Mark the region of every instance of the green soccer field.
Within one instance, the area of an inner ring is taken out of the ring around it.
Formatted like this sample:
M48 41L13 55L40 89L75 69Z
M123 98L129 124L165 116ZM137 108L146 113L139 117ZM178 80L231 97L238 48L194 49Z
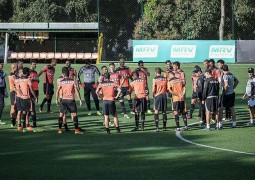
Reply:
M233 129L230 122L224 122L224 130L220 131L213 130L209 132L205 132L201 130L200 124L196 118L198 109L196 109L193 116L194 118L188 121L190 125L190 131L181 132L176 134L174 130L175 122L172 116L168 113L167 131L155 133L154 115L146 115L146 125L144 132L131 132L130 130L134 128L134 115L130 115L131 119L124 119L119 112L120 125L122 133L117 134L112 126L110 135L106 134L103 124L103 117L95 114L96 111L92 97L91 99L92 109L94 113L92 116L87 116L87 109L84 102L83 106L78 108L78 114L80 126L87 131L82 135L76 135L72 132L57 133L58 108L55 104L55 95L53 99L52 109L56 113L52 114L42 113L36 113L39 118L37 125L41 128L45 130L41 133L28 132L24 133L10 127L9 113L10 107L9 99L6 99L6 106L3 114L2 121L6 122L6 125L0 125L0 179L114 179L233 179L255 179L255 142L254 137L255 131L255 127L245 126L249 119L249 117L246 100L241 100L247 81L247 68L254 65L236 64L229 64L230 71L234 73L240 82L236 90L236 97L237 127ZM191 73L195 64L182 64L181 68L186 72L187 86L188 108L190 104L191 86ZM165 64L161 63L145 64L150 70L151 76L148 81L150 90L155 67L161 67L165 70ZM56 68L55 81L59 75L64 64L58 64ZM39 103L43 100L42 87L43 80L41 76ZM5 65L4 70L6 73L10 73L10 65ZM136 63L127 65L133 70L137 67ZM73 130L73 126L68 114L69 127ZM38 72L45 64L38 64L37 68ZM82 66L77 64L72 66L78 70ZM162 120L160 114L160 126L162 129ZM126 108L129 109L127 101L125 101ZM81 90L81 95L83 100L83 90ZM116 102L118 110L120 103ZM151 100L151 108L154 102ZM101 69L102 64L97 66ZM182 120L180 124L183 125Z

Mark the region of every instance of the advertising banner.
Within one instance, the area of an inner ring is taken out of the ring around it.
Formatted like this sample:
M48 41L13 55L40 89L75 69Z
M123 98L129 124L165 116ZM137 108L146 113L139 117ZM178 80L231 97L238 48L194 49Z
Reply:
M248 63L252 63L250 62L254 63L255 61L255 40L237 40L236 47L237 45L237 62Z
M220 40L133 40L133 62L137 62L142 59L145 62L165 62L166 60L177 61L182 63L193 62L201 62L205 59L222 59L228 63L235 63L236 56L235 45L235 40L218 41Z

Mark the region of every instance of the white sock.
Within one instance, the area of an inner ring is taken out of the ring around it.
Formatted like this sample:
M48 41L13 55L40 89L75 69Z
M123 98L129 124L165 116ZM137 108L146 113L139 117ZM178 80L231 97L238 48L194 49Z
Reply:
M207 129L210 129L210 124L207 124Z
M254 122L252 118L250 121L253 125L253 121ZM0 121L1 121L1 120L0 119Z

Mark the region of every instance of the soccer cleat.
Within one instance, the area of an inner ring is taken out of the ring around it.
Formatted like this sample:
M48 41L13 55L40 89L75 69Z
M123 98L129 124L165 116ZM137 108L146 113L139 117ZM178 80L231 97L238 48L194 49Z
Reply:
M136 132L134 131L139 131L139 129L140 128L136 127L135 128L130 131Z
M35 133L39 133L43 131L43 130L36 128L34 128L33 131Z
M192 116L188 115L190 116L187 116L187 119L192 119Z
M62 134L62 129L60 127L58 130L58 134Z
M33 127L29 126L25 129L27 129L27 131L33 131L35 129Z
M5 125L6 123L1 121L0 119L0 125Z
M211 131L209 130L211 129L206 127L201 130L203 131Z
M39 110L40 114L43 110L43 109L40 105Z
M129 119L130 117L126 114L124 114L124 118L125 118Z
M186 125L183 129L184 131L188 131L189 129Z
M250 120L246 125L249 126L254 126L254 122L253 124Z
M142 125L141 131L145 131L144 125L143 127Z
M155 132L159 132L159 128L156 128Z
M213 119L211 119L211 122L213 123L217 122Z
M75 134L82 134L84 133L79 130L80 129L75 129Z
M20 131L24 130L23 129L23 127L19 126L17 129Z
M27 132L27 129L25 128L24 127L22 131L23 133Z
M166 131L167 130L166 127L163 127L163 131Z
M152 114L154 113L150 110L147 110L147 114Z
M233 121L232 126L232 128L236 127L236 123L237 125L236 121Z
M176 128L175 131L181 131L181 129L180 128Z
M130 114L135 114L135 112L134 111L130 111Z
M100 116L103 114L99 111L97 111L97 115Z
M92 113L90 110L87 115L89 116L93 114Z
M120 128L116 128L116 133L121 133Z
M199 125L202 127L203 127L207 124L206 123L202 121L203 122Z

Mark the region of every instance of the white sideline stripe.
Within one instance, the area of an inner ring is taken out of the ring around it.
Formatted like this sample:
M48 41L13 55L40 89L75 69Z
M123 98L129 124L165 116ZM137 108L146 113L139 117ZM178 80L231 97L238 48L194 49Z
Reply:
M205 145L193 142L184 138L181 134L181 131L176 131L176 136L181 140L187 143L202 147L210 148L212 149L216 149L218 150L231 152L236 153L242 154L251 155L255 156L255 153L253 153L238 151L229 149L221 148L216 147L212 146ZM188 124L190 125L188 126L197 124L200 122L195 122L197 123Z

